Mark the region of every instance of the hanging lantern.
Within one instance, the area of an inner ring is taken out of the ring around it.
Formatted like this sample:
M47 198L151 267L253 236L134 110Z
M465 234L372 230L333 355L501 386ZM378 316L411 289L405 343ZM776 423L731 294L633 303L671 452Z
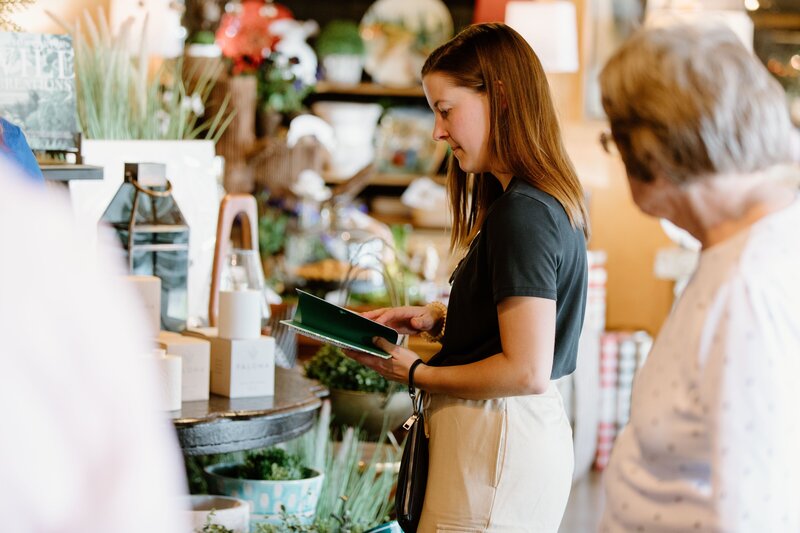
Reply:
M163 330L178 331L185 329L188 310L187 301L187 288L189 257L189 227L171 192L173 187L166 178L166 165L158 163L125 163L124 181L101 217L101 221L113 227L122 245L130 274L158 276L161 280L161 326Z

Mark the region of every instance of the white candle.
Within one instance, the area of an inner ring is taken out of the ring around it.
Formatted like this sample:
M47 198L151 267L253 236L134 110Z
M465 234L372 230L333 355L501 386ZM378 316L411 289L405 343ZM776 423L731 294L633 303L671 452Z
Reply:
M181 409L182 399L182 361L181 357L168 354L162 349L153 349L153 358L159 382L159 389L160 393L159 404L160 408L168 411L172 411Z
M256 290L239 290L237 291L220 291L219 298L219 313L218 322L220 338L234 340L259 338L261 334L261 292Z

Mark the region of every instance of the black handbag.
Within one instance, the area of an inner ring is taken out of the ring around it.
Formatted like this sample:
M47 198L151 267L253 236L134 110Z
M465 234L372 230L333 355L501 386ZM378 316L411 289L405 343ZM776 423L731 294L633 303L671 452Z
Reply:
M395 502L396 517L399 525L405 533L416 533L422 511L427 482L429 461L429 439L425 436L424 419L422 404L422 393L415 390L413 384L413 366L409 378L409 392L412 400L413 414L403 425L404 429L409 430L404 449L399 472Z

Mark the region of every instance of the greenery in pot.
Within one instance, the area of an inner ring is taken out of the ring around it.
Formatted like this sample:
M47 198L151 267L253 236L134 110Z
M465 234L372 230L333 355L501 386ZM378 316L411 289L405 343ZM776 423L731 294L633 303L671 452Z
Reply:
M363 56L365 53L365 46L360 34L358 25L354 22L349 20L333 20L324 27L316 41L315 48L320 59L330 55L352 55Z
M366 392L388 393L394 385L375 371L366 367L346 356L340 348L327 344L322 346L305 367L306 376L317 380L330 389L339 389Z
M314 471L303 466L300 456L288 452L280 448L274 447L266 449L247 453L244 463L238 466L235 473L235 477L239 477L244 479L282 481L304 479L316 475Z
M390 436L385 428L378 443L364 443L353 428L346 430L339 441L335 441L330 425L330 403L325 401L314 428L299 437L281 445L288 455L301 458L299 463L324 472L321 495L316 508L316 516L312 524L306 524L285 510L280 514L280 524L254 524L253 532L260 533L309 532L322 533L361 533L386 522L393 505L391 494L396 482L395 465L400 461L401 448L395 442L389 443ZM191 460L209 464L229 462L237 457L239 462L247 463L247 455L254 455L258 452L249 452L242 458L242 451L235 454L222 454L214 456L193 456ZM205 487L193 487L192 493L205 492ZM223 533L212 529L201 533ZM368 447L373 450L368 459Z
M233 119L233 113L229 108L229 96L225 97L215 115L207 120L203 119L212 89L223 67L214 64L188 69L186 79L195 80L190 88L184 81L182 60L164 62L153 76L149 75L149 59L145 53L146 45L143 41L138 53L131 53L128 42L134 20L130 19L121 25L117 33L113 32L102 7L96 21L88 12L72 26L48 14L72 36L75 53L75 70L79 126L86 139L121 140L176 140L207 139L216 142Z
M388 521L393 504L391 494L396 482L395 469L385 467L399 462L400 451L398 447L386 444L387 432L383 432L383 438L378 442L370 459L365 461L365 443L360 440L356 431L352 427L345 431L336 451L329 429L327 416L322 416L315 430L286 445L291 449L296 449L310 465L315 460L312 456L319 453L320 436L324 438L324 478L321 496L316 509L316 517L312 524L304 524L287 512L281 513L280 524L256 524L254 532L261 533L297 532L320 533L362 533Z

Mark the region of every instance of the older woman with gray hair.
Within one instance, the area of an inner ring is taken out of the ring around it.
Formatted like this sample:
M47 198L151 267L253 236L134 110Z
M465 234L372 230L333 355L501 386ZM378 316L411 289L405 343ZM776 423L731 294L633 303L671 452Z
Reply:
M635 380L630 423L618 438L604 481L607 497L602 532L636 531L781 532L800 531L800 382L800 202L798 198L798 169L792 165L792 129L782 89L755 57L725 28L677 27L641 30L622 46L601 73L603 103L611 125L611 137L624 161L633 199L644 213L667 219L691 233L703 245L697 270L661 331L648 359Z

